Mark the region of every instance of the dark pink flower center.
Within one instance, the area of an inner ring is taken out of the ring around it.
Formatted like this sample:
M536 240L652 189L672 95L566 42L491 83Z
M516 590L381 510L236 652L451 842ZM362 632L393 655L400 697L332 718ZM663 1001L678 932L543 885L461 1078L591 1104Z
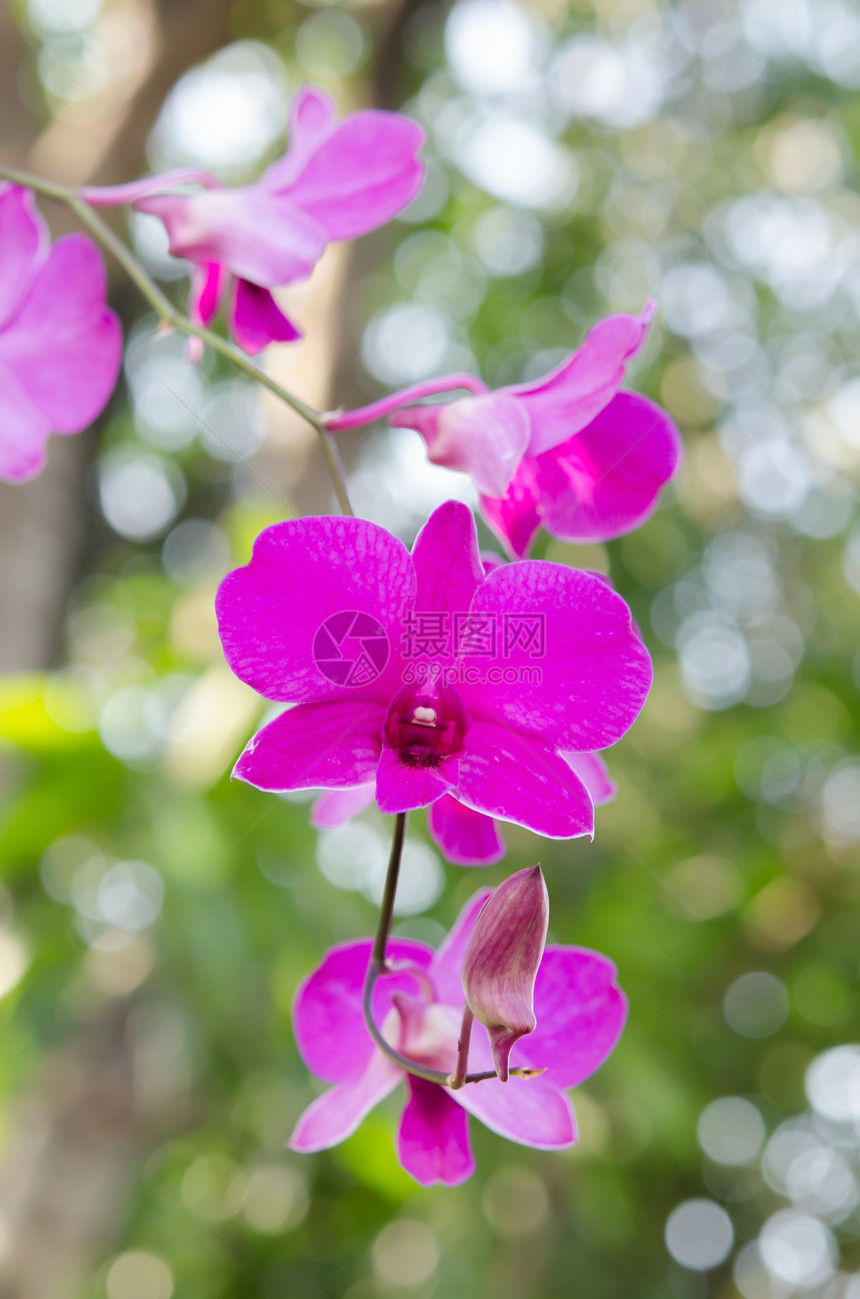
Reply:
M421 768L438 766L444 758L460 752L468 726L468 717L461 698L454 688L423 682L420 686L406 686L398 692L391 704L384 724L384 738L387 745L398 752L401 762L410 767Z
M394 993L392 997L393 1005L382 1026L382 1034L388 1043L417 1064L447 1072L455 1068L462 1013L455 1007L432 1002L403 993Z

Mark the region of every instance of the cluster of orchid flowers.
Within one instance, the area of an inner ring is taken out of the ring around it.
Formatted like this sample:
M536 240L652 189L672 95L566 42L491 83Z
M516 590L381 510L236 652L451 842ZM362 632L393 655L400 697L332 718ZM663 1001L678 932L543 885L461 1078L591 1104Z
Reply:
M337 121L328 95L305 87L291 106L290 149L251 186L226 190L214 176L188 169L110 189L71 191L0 167L0 324L0 476L18 482L43 466L48 435L82 430L103 410L117 380L123 340L108 303L100 253L85 234L50 242L32 190L65 201L120 259L166 322L188 333L195 356L207 342L273 389L315 425L324 439L383 417L421 434L431 461L469 474L480 494L480 511L509 558L480 552L474 514L460 502L441 504L420 531L411 551L385 528L350 515L343 479L336 482L344 515L284 520L260 533L250 562L224 578L215 601L224 653L235 674L269 701L289 705L250 740L233 773L263 791L322 790L311 811L315 826L341 826L370 802L396 818L392 851L376 937L334 947L298 990L293 1021L297 1043L309 1070L333 1085L302 1114L290 1143L298 1151L317 1151L343 1140L404 1077L408 1096L396 1143L401 1164L421 1183L457 1184L473 1172L467 1113L513 1141L549 1150L577 1140L569 1091L601 1065L621 1035L627 1007L610 960L595 951L546 944L549 899L539 866L473 896L439 950L389 935L408 812L427 807L429 833L450 862L489 866L506 854L498 822L512 822L551 839L594 836L594 809L616 792L600 753L624 736L643 706L651 681L651 662L625 602L602 575L525 557L539 527L568 542L605 541L631 531L649 516L680 458L680 437L668 414L639 394L621 390L626 364L643 346L654 306L598 322L577 351L543 379L492 391L471 374L435 378L355 411L318 414L276 385L246 357L301 334L276 303L271 289L308 277L329 241L354 238L386 223L410 202L422 185L421 128L402 115L370 110ZM123 202L162 218L173 254L191 262L190 312L179 314L94 209ZM208 328L225 302L231 344Z

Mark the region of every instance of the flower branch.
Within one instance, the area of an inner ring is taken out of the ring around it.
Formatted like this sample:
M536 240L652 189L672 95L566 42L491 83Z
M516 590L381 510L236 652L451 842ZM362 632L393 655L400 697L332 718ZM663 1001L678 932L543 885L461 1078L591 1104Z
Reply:
M75 190L20 170L0 164L0 179L4 179L65 204L103 247L113 255L157 314L162 326L176 329L201 341L229 361L244 374L270 391L316 430L319 436L341 512L348 515L353 514L345 479L335 448L321 413L284 388L251 361L235 345L203 326L198 326L177 309L118 236Z

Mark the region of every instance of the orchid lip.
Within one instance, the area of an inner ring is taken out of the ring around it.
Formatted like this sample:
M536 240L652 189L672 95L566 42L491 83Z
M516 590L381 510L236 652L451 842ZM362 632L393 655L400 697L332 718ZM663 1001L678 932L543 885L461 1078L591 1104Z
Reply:
M469 721L462 699L453 687L427 682L417 686L405 685L393 699L384 723L383 734L386 745L397 752L402 763L411 768L438 767L445 758L460 753Z

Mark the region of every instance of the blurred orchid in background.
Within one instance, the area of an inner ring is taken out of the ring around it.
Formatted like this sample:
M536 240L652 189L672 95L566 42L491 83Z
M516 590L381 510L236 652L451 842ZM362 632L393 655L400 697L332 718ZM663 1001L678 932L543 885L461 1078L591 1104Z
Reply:
M615 1048L626 1018L626 999L615 982L615 965L599 953L581 948L552 945L545 950L533 991L537 1028L516 1046L518 1066L541 1071L533 1078L491 1078L454 1090L407 1073L374 1045L362 1016L362 988L371 953L371 940L358 940L333 948L297 991L293 1020L299 1050L309 1070L334 1086L311 1104L298 1121L289 1143L294 1150L309 1152L328 1148L348 1138L366 1115L404 1079L408 1097L396 1141L400 1164L420 1183L455 1185L470 1177L476 1165L470 1147L467 1112L506 1139L539 1149L557 1149L572 1145L578 1139L572 1105L565 1093L596 1071ZM393 970L376 984L372 1011L386 1041L418 1064L450 1072L454 1069L464 998L460 972L478 915L490 894L481 890L466 905L438 951L412 940L394 939L388 946ZM469 1067L490 1071L494 1067L489 1037L483 1025L475 1025L471 1041Z
M288 151L252 185L226 189L209 177L210 188L193 195L160 192L182 180L182 174L151 178L112 190L85 189L83 196L94 205L133 201L136 209L159 216L168 230L170 253L193 262L189 313L194 323L208 327L227 295L230 334L247 353L255 354L272 342L300 339L301 331L280 311L269 289L308 278L329 242L356 238L387 223L413 199L421 186L425 170L417 155L425 137L421 126L402 115L378 110L358 111L335 124L335 104L323 90L308 86L299 91L292 104Z
M667 413L639 394L619 391L627 363L642 348L655 307L650 301L639 316L616 314L594 325L580 348L543 379L481 393L479 380L468 381L475 394L440 405L430 404L399 409L405 402L465 385L466 376L432 379L362 410L332 416L327 423L332 430L355 427L385 412L393 426L415 429L426 442L431 462L470 474L481 496L481 512L511 555L523 557L541 524L558 539L576 542L603 542L628 532L643 524L655 508L660 490L677 470L681 455L681 436Z
M122 356L122 335L118 319L106 303L107 283L102 257L89 239L81 234L66 235L51 246L49 232L30 192L12 184L0 184L0 478L17 483L37 475L46 462L46 444L50 433L78 433L88 426L103 410L116 383Z

